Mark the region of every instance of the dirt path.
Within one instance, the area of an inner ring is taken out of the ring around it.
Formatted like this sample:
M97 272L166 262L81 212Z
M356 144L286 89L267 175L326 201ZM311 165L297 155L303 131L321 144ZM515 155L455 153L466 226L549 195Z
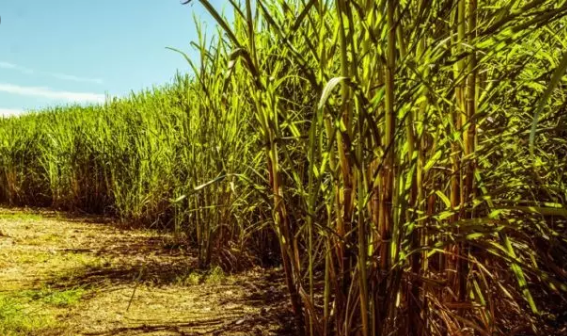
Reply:
M36 212L0 209L0 335L278 335L292 335L283 327L290 314L276 272L259 271L236 275L225 275L218 269L205 273L195 270L195 260L182 249L173 247L171 237L148 231L120 229L118 226L89 218L71 218L56 212Z

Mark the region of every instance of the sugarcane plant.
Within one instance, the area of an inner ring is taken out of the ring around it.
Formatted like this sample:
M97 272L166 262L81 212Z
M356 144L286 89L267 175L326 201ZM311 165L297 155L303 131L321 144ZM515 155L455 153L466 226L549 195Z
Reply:
M192 58L180 48L169 48L186 58L191 72L177 75L172 84L94 106L66 106L0 120L0 201L15 205L38 205L110 214L128 222L173 230L175 237L195 250L200 268L216 264L230 271L254 265L280 265L298 335L482 335L530 333L552 334L567 286L567 165L565 72L567 68L566 0L229 0L223 10L208 0L190 0L183 3L203 7L218 25L206 32L195 17L198 39L190 44L199 57Z
M233 51L230 61L239 58L242 75L235 79L234 92L247 91L264 145L266 170L270 184L274 229L280 240L282 262L299 332L311 335L457 334L465 330L489 334L503 331L495 297L501 298L518 312L528 306L533 317L539 311L526 279L558 289L538 263L525 262L535 255L518 249L531 245L521 237L528 232L517 207L507 207L520 201L518 185L495 190L495 176L516 179L504 166L497 172L488 167L504 163L508 158L494 150L494 134L489 129L503 127L492 117L514 102L506 97L520 76L535 80L527 65L535 58L546 57L557 60L563 48L558 27L563 27L567 4L548 1L489 1L478 4L476 0L418 1L282 1L230 2L234 10L234 23L229 23L208 1L200 0L226 34L226 42ZM558 207L553 210L534 207L532 213L564 212L564 200L557 193L537 193L538 197L550 197ZM501 274L513 275L507 285L518 290L517 296L501 285L495 294L492 290ZM531 109L536 99L525 99L515 107L521 110ZM521 50L521 46L535 39L541 44L539 49ZM506 129L507 140L522 134Z

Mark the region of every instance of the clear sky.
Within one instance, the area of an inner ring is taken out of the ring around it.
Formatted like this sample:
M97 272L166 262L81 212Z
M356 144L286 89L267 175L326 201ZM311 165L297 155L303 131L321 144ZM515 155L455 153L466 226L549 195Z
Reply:
M178 0L0 0L0 115L15 114L25 110L70 103L87 103L104 101L105 95L122 96L134 91L169 82L178 70L187 73L190 69L183 57L164 47L175 47L195 56L189 43L197 39L193 16L194 12L200 21L206 23L210 36L215 26L212 18L196 0L192 4L182 6ZM215 7L230 12L225 0L211 0Z

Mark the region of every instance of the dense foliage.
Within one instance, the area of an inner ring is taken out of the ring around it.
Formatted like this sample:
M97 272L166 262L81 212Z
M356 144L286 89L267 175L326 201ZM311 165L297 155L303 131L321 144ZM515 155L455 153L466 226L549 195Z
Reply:
M560 310L567 280L567 119L565 87L567 2L563 0L427 0L246 1L240 6L233 0L234 22L227 22L207 0L199 1L219 23L219 34L212 42L201 36L194 44L202 55L190 77L179 76L173 85L96 107L56 109L0 122L0 200L14 204L35 204L112 213L126 220L168 226L196 244L203 266L215 261L231 268L279 252L299 332L312 335L365 335L520 334L557 332L567 320Z

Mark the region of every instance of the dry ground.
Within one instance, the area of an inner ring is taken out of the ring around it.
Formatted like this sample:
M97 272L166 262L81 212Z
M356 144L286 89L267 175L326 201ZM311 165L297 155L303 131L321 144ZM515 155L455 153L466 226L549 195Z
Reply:
M144 230L126 229L101 219L69 217L57 212L0 209L0 336L23 335L268 335L293 335L286 327L290 314L277 271L256 270L236 275L225 275L219 268L205 273L195 269L196 262L185 249L172 247L172 238L165 234Z

